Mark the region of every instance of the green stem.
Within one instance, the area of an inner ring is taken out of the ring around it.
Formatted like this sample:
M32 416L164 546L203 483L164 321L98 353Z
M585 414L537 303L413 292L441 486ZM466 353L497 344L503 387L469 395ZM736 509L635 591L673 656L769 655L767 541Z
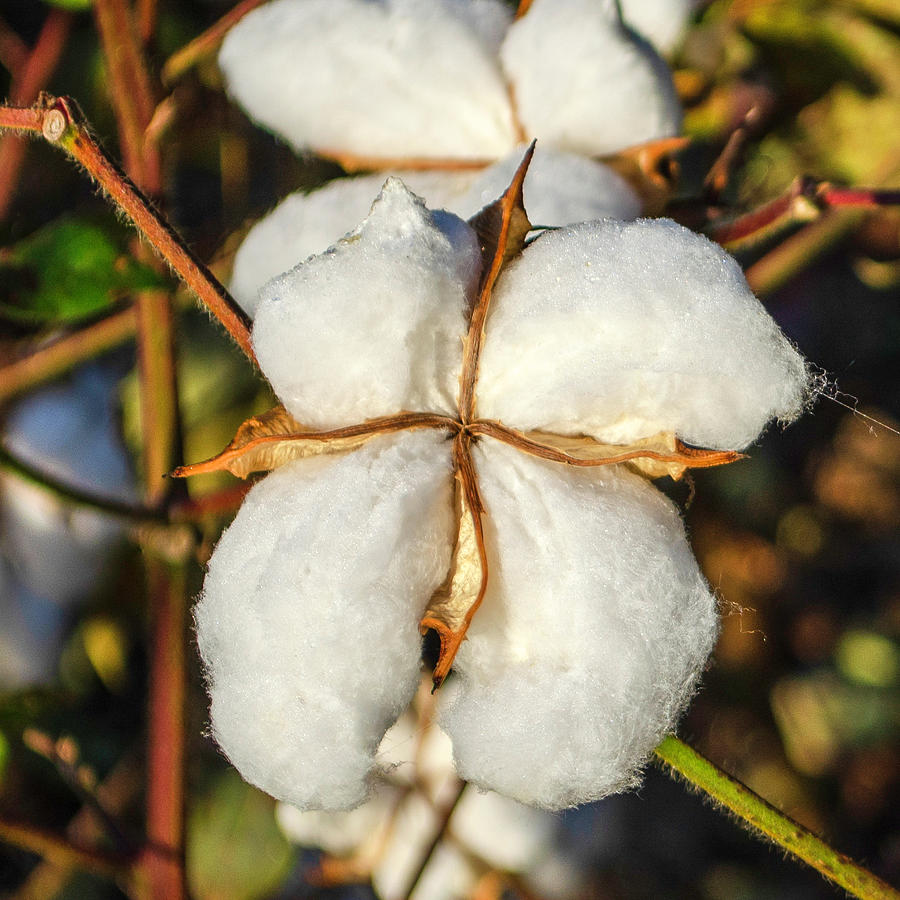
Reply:
M831 847L811 832L785 815L741 783L720 769L692 748L673 736L668 736L654 751L658 760L707 795L717 804L731 811L744 823L810 866L854 896L868 900L884 900L900 898L900 892Z

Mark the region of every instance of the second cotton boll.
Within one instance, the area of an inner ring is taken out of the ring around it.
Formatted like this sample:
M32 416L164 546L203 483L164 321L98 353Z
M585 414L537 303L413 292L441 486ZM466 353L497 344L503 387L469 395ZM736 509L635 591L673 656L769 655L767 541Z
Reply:
M524 438L621 433L621 442L700 434L715 448L745 445L775 417L786 421L801 411L809 382L804 363L749 291L735 264L709 241L667 221L595 222L543 234L500 271L485 324L483 364L475 381L476 417L501 417L507 432L481 432L469 451L455 439L466 420L456 395L481 267L474 230L448 213L432 213L396 179L390 179L363 224L346 239L274 280L262 292L252 339L262 368L293 415L322 429L405 415L402 431L372 434L360 447L287 463L256 485L214 552L197 614L198 638L209 677L214 735L247 780L301 808L348 808L368 796L380 739L414 692L420 669L418 623L449 575L463 516L456 520L452 491L466 452L482 503L488 589L439 701L460 774L478 785L549 810L573 806L633 785L654 746L675 725L706 663L716 632L715 601L689 549L677 510L646 480L622 465L586 468L538 458L511 431ZM672 338L657 345L644 338L662 328ZM698 337L693 334L697 315L709 319ZM602 367L610 343L620 350ZM318 384L308 396L294 390Z

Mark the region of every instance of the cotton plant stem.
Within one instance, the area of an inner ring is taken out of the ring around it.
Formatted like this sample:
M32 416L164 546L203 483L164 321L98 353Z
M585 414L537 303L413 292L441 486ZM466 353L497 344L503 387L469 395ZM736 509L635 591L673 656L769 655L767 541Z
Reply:
M153 900L179 900L187 896L184 858L185 746L187 589L185 568L170 565L157 557L147 555L146 572L151 614L149 735L146 809L147 823L147 842L141 862L141 869L149 884L149 897Z
M0 447L0 470L8 472L56 496L61 500L108 514L126 521L142 524L165 524L167 520L163 512L146 506L121 502L79 489L32 466L19 458L7 449Z
M13 79L19 78L21 70L26 64L30 52L28 46L10 26L0 16L0 65L7 70Z
M155 33L158 14L158 0L138 0L136 12L137 29L139 37L144 44L148 44L152 40Z
M0 818L0 840L41 856L45 860L61 866L80 869L92 873L114 878L125 877L129 874L130 863L128 859L94 849L77 846L63 836L51 831L5 818Z
M120 816L131 806L138 796L142 785L141 773L133 753L127 753L96 788L96 797L111 815ZM32 869L24 883L10 896L9 900L45 900L50 897L55 897L64 887L76 871L74 867L58 864L45 859ZM97 821L94 811L89 806L82 806L66 827L64 836L76 846L92 846L103 837L104 831Z
M49 12L34 46L12 73L12 83L10 89L10 99L13 103L21 105L33 103L57 67L71 29L72 15L62 10L54 9ZM17 186L19 172L26 153L26 143L22 136L11 134L0 137L0 220L5 219Z
M706 794L717 804L734 813L740 820L856 897L874 900L900 900L900 892L834 849L716 766L692 748L673 736L668 736L655 750L655 757L669 769Z
M220 322L251 361L256 362L250 339L250 320L230 295L206 267L190 250L127 176L115 165L85 127L73 101L67 98L47 98L43 106L32 108L0 107L0 129L4 128L41 133L49 142L59 146L80 163L107 194L116 206L123 211L190 289Z
M82 363L124 343L135 336L137 316L135 307L129 307L99 321L38 348L28 355L0 367L0 404L43 383L53 379Z
M169 57L162 69L162 79L164 84L171 85L177 81L187 72L214 54L229 30L246 15L267 0L242 0L212 26Z
M855 231L870 213L867 209L844 209L832 210L820 219L785 240L755 263L746 269L745 274L750 288L760 297L769 296L787 283L816 260Z
M444 806L441 812L441 816L436 833L426 849L418 867L411 878L408 887L401 897L406 898L411 897L438 847L446 835L453 815L467 787L467 782L460 781L455 793Z
M125 170L139 187L154 196L159 192L161 181L160 161L155 146L145 141L145 131L151 119L156 105L131 10L125 0L94 0L93 7L106 62L110 86L110 93L117 120L121 148Z

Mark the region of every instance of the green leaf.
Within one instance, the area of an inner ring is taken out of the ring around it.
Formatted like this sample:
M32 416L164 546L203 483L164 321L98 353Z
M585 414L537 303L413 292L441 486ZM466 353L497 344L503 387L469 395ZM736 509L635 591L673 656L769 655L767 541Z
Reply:
M279 830L274 815L274 800L242 781L235 771L229 770L215 779L206 792L197 802L188 820L187 843L188 878L192 896L202 900L252 900L270 895L281 883L291 869L296 851Z
M67 10L76 11L87 10L92 6L93 0L44 0L50 5Z
M10 247L0 249L0 277L3 287L0 297L0 317L27 325L76 322L98 314L132 291L163 286L166 282L155 271L133 259L125 249L126 235L112 226L104 227L87 221L63 218L49 224Z

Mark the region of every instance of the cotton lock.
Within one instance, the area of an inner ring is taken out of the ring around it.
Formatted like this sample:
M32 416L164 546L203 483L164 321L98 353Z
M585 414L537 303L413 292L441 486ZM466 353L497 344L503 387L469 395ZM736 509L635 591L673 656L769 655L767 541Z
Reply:
M503 265L493 289L479 278L487 238L450 213L432 213L398 179L390 179L363 224L334 246L273 280L262 290L252 337L260 365L291 414L311 428L371 430L362 445L284 464L254 487L213 554L196 617L199 644L208 675L213 735L246 779L301 809L346 809L364 800L378 771L378 742L413 694L420 674L418 622L450 585L473 580L462 566L474 536L482 540L487 586L440 696L439 722L451 738L459 774L475 784L531 805L560 810L633 786L653 746L675 725L702 672L716 635L716 602L687 544L681 519L671 502L625 464L599 465L589 456L554 456L553 438L636 447L662 433L721 449L747 445L774 418L786 421L802 411L809 383L805 363L749 291L735 263L708 241L666 220L599 221L541 234ZM306 441L299 423L284 439ZM474 385L471 415L464 404Z

